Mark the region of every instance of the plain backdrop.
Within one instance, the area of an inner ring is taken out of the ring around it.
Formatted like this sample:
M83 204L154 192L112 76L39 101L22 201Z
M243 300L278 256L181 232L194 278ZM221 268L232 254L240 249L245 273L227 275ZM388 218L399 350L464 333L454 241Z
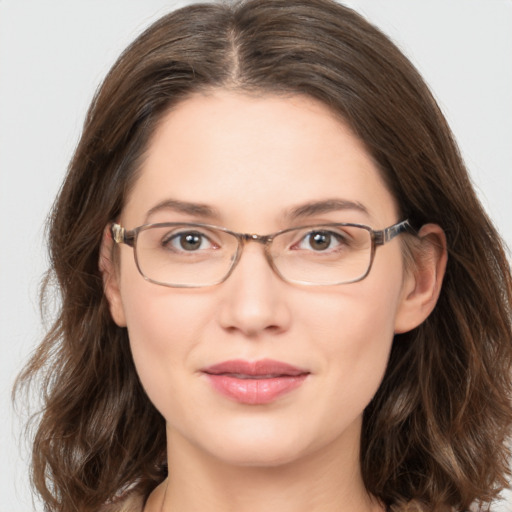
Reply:
M38 286L47 261L44 243L45 218L56 194L79 136L86 109L97 86L122 49L153 20L176 7L191 2L162 0L0 0L0 412L0 512L25 512L34 510L28 486L28 459L18 417L13 411L10 400L10 391L14 377L43 333L38 308ZM512 244L512 0L355 0L347 2L388 33L417 66L431 87L454 132L482 200L508 244ZM511 510L512 503L505 504L499 510Z

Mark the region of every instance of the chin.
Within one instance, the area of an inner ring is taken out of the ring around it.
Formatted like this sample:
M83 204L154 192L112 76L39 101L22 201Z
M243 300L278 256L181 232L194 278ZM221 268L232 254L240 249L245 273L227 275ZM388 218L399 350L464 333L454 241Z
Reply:
M231 444L229 448L212 454L227 464L240 467L269 468L284 466L300 459L303 454L296 449L286 449L281 446L263 445L254 442L251 446L243 446Z
M289 428L285 429L269 425L260 425L245 428L229 429L210 435L206 434L203 439L209 439L208 446L204 446L205 450L209 451L212 456L229 464L245 467L276 467L288 464L300 459L306 455L312 442L298 428L294 431Z

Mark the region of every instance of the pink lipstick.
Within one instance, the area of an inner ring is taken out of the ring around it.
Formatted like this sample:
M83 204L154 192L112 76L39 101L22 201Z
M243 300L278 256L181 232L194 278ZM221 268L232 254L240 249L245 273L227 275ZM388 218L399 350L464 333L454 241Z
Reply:
M304 381L310 372L279 361L265 359L252 362L241 360L230 360L209 367L202 370L215 390L227 397L243 404L258 405L267 404L275 400L279 397L299 387Z

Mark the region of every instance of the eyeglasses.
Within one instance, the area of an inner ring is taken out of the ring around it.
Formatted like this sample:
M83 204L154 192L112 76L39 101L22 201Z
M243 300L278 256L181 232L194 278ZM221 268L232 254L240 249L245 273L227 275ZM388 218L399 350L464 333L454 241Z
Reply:
M260 243L264 246L265 256L270 266L279 277L287 282L304 285L336 285L352 283L364 279L370 271L377 246L383 245L404 232L416 233L407 219L382 230L374 230L364 225L345 223L330 223L290 228L267 235L237 233L221 227L197 223L159 223L143 225L129 231L116 223L112 224L111 231L114 241L119 244L124 243L134 248L135 261L139 272L146 280L159 285L183 288L205 287L222 283L230 276L240 259L245 243L252 241Z

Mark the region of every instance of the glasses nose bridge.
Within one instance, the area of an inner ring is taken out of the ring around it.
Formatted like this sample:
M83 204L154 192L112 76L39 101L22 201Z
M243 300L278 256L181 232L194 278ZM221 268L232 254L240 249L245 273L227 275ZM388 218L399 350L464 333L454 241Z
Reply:
M260 235L253 233L246 233L242 234L239 234L239 239L242 243L242 245L252 241L260 244L266 246L272 241L273 235Z
M239 243L237 254L233 260L231 268L228 275L229 276L238 265L241 259L244 248L247 243L251 242L255 242L262 245L264 249L264 254L265 258L271 269L275 272L275 269L269 249L271 243L273 239L273 235L260 235L253 233L234 233Z

